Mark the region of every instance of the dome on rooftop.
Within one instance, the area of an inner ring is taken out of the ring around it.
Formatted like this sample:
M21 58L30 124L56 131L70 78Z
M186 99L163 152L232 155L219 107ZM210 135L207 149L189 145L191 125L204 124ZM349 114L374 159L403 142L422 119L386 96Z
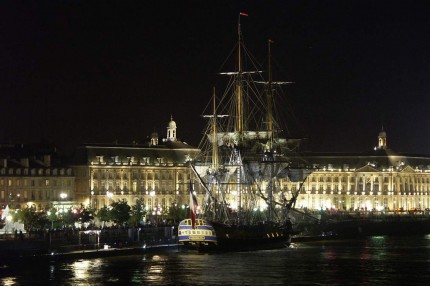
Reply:
M168 125L168 128L174 129L172 128L177 128L176 123L175 121L171 120Z

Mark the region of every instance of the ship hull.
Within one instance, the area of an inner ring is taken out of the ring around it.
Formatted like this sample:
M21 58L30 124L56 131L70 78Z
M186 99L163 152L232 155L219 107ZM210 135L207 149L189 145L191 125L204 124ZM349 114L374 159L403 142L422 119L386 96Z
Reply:
M213 222L210 224L213 226L216 233L218 243L216 249L219 251L246 251L259 250L278 249L288 247L291 242L291 231L287 228L271 224L247 225L229 225Z
M277 225L271 223L254 225L229 225L216 222L209 222L202 220L193 228L190 225L190 220L184 220L179 225L178 233L179 243L189 250L196 250L199 252L213 252L236 251L246 251L261 250L278 249L288 247L291 242L291 228Z

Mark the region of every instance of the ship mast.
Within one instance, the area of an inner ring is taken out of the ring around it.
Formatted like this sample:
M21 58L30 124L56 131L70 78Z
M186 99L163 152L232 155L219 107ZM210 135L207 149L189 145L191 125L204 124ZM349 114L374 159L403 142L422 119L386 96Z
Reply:
M267 106L268 112L267 116L268 126L268 135L271 141L273 140L273 109L272 102L273 98L272 91L272 81L271 60L271 44L274 42L270 39L268 39L268 84L267 89L268 87L267 98Z
M219 171L220 173L219 158L218 135L217 124L217 119L220 118L226 117L229 115L221 115L217 114L216 97L215 87L213 87L213 98L212 102L213 108L212 115L205 115L202 117L210 118L210 129L207 136L210 136L212 154L211 152L211 163L210 172L212 178L208 187L202 180L195 169L193 167L193 170L210 195L216 205L218 198L219 200L218 196L221 195L221 201L225 201L223 196L219 189L221 186L218 181ZM216 214L216 206L215 204L212 209L213 219L214 221ZM228 217L226 210L224 210L223 217Z
M267 103L268 115L267 113L268 127L269 144L270 161L274 161L273 152L273 122L272 99L272 82L271 59L271 43L274 42L270 39L268 39L268 68ZM267 202L268 206L268 217L270 221L272 219L273 195L273 184L274 186L273 177L273 163L270 166L270 175L267 188L268 194L268 198Z
M238 23L238 41L237 48L238 46L237 57L237 70L238 68L236 83L236 102L237 106L236 111L236 132L238 132L241 137L242 133L244 127L243 112L243 97L242 90L243 92L242 81L242 57L241 53L242 47L242 42L241 27L240 22L241 16L247 16L246 14L242 13L239 14Z
M242 78L243 74L242 67L242 40L241 27L240 22L241 16L249 16L245 13L239 13L238 22L238 40L237 49L238 47L237 56L237 77L235 82L236 84L236 105L237 103L236 112L236 130L235 130L238 134L238 146L235 146L233 152L233 163L237 165L236 176L237 203L237 223L239 223L241 218L242 190L242 171L243 167L241 155L239 146L242 140L243 133L244 127L244 110L243 93Z
M217 120L216 105L216 101L215 86L213 89L213 109L212 128L212 137L213 135L212 142L212 166L213 170L217 170L219 165L218 160L218 150L217 133L216 118Z

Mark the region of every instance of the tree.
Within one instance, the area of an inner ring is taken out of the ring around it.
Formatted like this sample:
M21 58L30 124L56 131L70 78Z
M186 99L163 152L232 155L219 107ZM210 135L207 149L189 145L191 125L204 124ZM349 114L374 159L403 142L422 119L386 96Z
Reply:
M135 202L137 203L131 207L131 214L130 218L128 222L130 225L137 226L142 221L146 214L147 213L145 208L144 201L143 199L139 199Z
M171 206L170 205L167 215L168 220L172 221L173 224L176 224L180 221L184 219L189 217L189 209L184 207L185 208L180 207L175 204Z
M104 207L100 209L99 210L96 216L103 224L104 227L105 222L107 222L111 221L111 213L107 206Z
M79 221L82 223L86 223L90 222L94 219L94 215L95 211L93 208L87 208L83 207L80 209L79 216Z
M62 215L62 217L64 225L69 226L73 226L77 219L75 215L70 208L69 210L65 211Z
M28 231L31 229L36 228L44 228L48 221L47 217L45 213L36 212L34 208L26 208L18 210L18 211L14 217L14 221L20 222L24 224L24 228Z
M130 214L131 208L125 199L124 199L120 201L116 201L111 204L111 211L110 209L111 216L111 220L115 223L122 226L127 223L127 222L130 218Z
M53 207L52 207L48 210L47 214L47 218L51 223L51 228L53 228L53 226L54 222L58 220L57 209Z

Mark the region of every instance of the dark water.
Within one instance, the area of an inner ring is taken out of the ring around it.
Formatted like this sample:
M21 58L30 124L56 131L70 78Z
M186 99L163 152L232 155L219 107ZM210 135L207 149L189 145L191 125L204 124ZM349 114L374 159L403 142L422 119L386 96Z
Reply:
M27 263L0 266L0 285L7 285L391 285L430 285L430 236L398 237L380 236L357 240L350 240L304 243L295 244L292 248L279 250L233 253L211 254L183 253L176 252L133 256L46 263Z

